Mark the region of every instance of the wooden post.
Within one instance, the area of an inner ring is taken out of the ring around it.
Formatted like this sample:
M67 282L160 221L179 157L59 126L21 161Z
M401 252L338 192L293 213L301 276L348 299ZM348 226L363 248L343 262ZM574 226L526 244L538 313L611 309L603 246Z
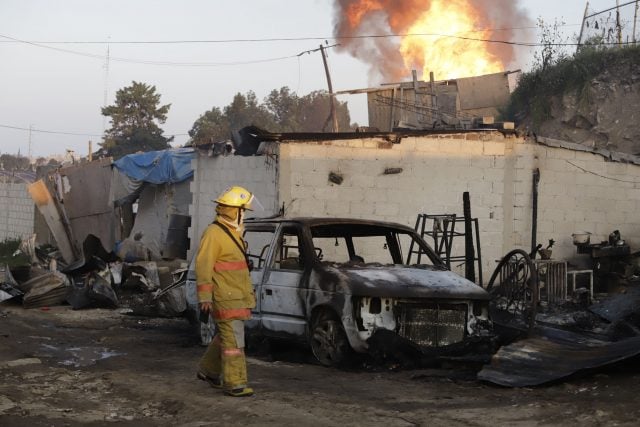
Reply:
M92 162L92 142L90 139L88 142L88 161L91 162Z
M432 110L435 114L435 120L440 120L440 113L437 99L437 95L435 91L435 85L434 72L430 70L430 82L431 100L431 104Z
M418 88L417 75L417 71L414 69L412 72L413 87L414 93L414 113L415 123L416 127L419 127L419 117L418 104L419 106L418 93L419 89Z
M638 0L636 0L635 5L634 15L633 30L633 35L632 39L634 46L637 42L636 35L636 30L637 16L638 12L639 4Z
M332 84L329 70L325 51L323 46L320 44L320 49L322 56L325 70L330 98L330 113L333 125L333 132L338 132L339 130L338 122L336 113L335 100L335 96L333 92Z
M395 86L392 90L392 94L391 98L392 102L391 103L390 115L389 132L392 132L393 130L395 120L395 110L396 94L396 90Z
M577 44L577 51L579 51L581 46L584 27L587 16L589 4L587 0L584 13L581 27Z
M622 32L620 19L619 0L616 0L616 25L617 31L618 47L621 47L622 41Z
M463 204L465 247L465 278L473 282L476 280L475 267L475 250L473 241L471 209L469 192L463 192Z

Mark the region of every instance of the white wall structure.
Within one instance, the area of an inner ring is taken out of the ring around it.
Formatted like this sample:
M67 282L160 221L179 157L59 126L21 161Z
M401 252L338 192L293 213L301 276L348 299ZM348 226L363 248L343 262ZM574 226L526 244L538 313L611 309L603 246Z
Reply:
M252 211L246 216L271 216L278 212L277 185L277 163L275 159L269 156L244 156L210 157L203 155L198 155L193 161L194 177L191 183L192 202L189 208L189 213L192 217L189 232L190 244L189 259L197 249L201 235L215 217L215 205L214 201L226 188L237 185L245 187L255 195L264 207L264 211Z
M25 182L6 182L0 181L0 242L9 239L18 239L29 236L34 233L34 215L35 205L28 192Z
M278 145L276 160L266 156L200 158L192 188L194 200L191 211L197 236L211 220L213 207L210 200L230 183L255 187L258 195L269 203L274 212L283 204L287 207L287 216L344 217L372 219L398 222L413 227L418 213L463 215L462 193L470 192L472 217L478 218L483 262L483 280L487 282L498 260L511 249L520 248L529 252L531 245L533 170L540 170L537 242L545 244L554 238L553 258L577 261L584 260L585 255L578 255L570 234L583 230L593 233L592 242L604 241L613 230L619 230L632 249L640 247L640 193L640 166L630 163L614 162L599 154L545 145L493 131L405 137L393 143L381 137L356 139L303 141L281 140ZM339 185L329 180L331 172L344 178ZM454 252L461 253L464 243L461 237ZM386 169L396 169L395 174L385 174Z

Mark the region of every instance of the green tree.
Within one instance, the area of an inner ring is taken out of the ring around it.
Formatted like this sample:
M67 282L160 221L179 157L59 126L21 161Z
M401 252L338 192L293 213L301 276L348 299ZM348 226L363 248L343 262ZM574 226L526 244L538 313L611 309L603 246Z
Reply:
M111 121L111 127L106 133L105 138L101 145L103 154L119 158L127 154L142 151L162 150L170 147L169 143L173 138L163 137L163 132L159 125L165 123L170 104L160 105L160 94L156 93L156 87L133 81L133 85L117 90L115 104L102 108L102 115L110 117Z
M19 170L27 170L30 165L29 159L25 156L8 154L2 154L0 157L0 164L1 168L8 171Z
M230 134L229 123L222 111L217 107L213 107L211 110L207 111L198 118L194 123L191 130L188 133L194 143L199 144L224 141L230 138Z
M194 123L189 133L193 141L197 144L209 142L216 142L231 139L231 130L237 130L249 125L254 125L272 132L321 132L330 130L331 124L329 119L330 105L330 95L325 91L315 91L301 97L286 87L271 91L260 104L254 92L250 91L245 94L237 93L230 104L222 109L215 107L201 115ZM345 131L352 128L347 103L336 101L336 109L340 130Z
M224 107L224 114L228 122L230 130L237 130L249 125L254 125L261 128L269 130L274 130L275 123L272 115L267 108L259 103L255 94L252 90L245 94L237 93L230 104Z

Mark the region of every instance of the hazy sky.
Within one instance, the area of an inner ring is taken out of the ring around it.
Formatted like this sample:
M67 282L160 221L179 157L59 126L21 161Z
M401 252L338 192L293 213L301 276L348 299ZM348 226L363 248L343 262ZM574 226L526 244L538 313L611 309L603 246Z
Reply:
M5 126L59 132L76 133L84 135L65 135L32 131L32 156L64 153L67 148L85 156L89 139L93 140L95 149L105 126L110 126L99 113L107 92L107 105L113 102L116 90L130 84L132 80L155 85L164 103L172 104L164 129L166 135L175 135L175 145L187 142L186 134L200 114L214 106L227 106L235 93L253 90L261 100L272 89L288 86L300 95L327 87L320 53L268 62L250 62L291 56L319 46L320 40L226 43L118 44L124 41L164 41L326 37L330 44L333 27L333 0L238 0L234 1L192 0L0 0L0 126L0 153L28 153L29 132ZM520 0L533 23L538 16L550 22L556 17L568 23L563 29L567 34L577 34L585 5L583 0ZM369 80L367 67L347 54L329 51L329 59L335 91L381 84ZM342 100L348 100L353 121L363 124L367 122L364 96L343 96ZM515 65L525 69L531 64L532 50L524 50ZM615 0L591 0L590 7L597 10L615 6ZM50 42L94 42L111 41L108 76L105 72L106 44ZM9 38L38 43L49 48L16 42ZM626 15L633 15L633 6L625 7Z

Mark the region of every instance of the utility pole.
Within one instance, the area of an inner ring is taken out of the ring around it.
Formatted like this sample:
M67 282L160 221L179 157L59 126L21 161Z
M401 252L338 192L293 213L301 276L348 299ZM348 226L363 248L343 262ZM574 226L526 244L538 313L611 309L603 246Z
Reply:
M636 30L637 16L638 12L639 4L638 0L636 0L635 5L634 15L633 30L633 35L632 39L634 46L636 43Z
M579 51L581 46L583 33L586 19L587 19L588 7L589 7L589 3L587 0L584 13L581 27L577 44L577 46L576 50Z
M28 156L29 162L31 162L32 152L32 134L33 126L31 123L29 127L28 146Z
M108 82L109 76L110 54L110 47L111 46L107 45L107 49L104 66L105 73L104 74L104 86L103 103L103 107L107 107L108 97ZM106 116L103 116L103 135L106 128Z
M618 47L621 47L622 41L622 33L620 17L619 2L619 0L616 0L616 25L617 31Z
M333 132L338 132L339 130L335 104L335 96L333 92L332 84L329 70L325 51L323 46L321 44L319 48L320 49L322 56L325 70L330 98L330 113L333 125Z

